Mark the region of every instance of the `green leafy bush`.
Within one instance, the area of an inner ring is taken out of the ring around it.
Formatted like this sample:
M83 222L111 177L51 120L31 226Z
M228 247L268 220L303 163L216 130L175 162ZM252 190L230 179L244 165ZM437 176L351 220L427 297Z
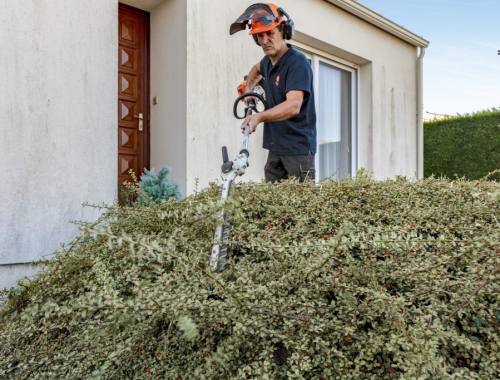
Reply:
M141 181L139 182L139 186L147 197L158 203L169 199L174 198L180 201L182 197L179 186L177 182L169 178L170 168L163 167L156 175L154 168L150 170L144 169L144 172L141 176ZM139 203L143 203L146 201L139 196L138 201Z
M0 315L0 379L313 379L496 379L500 377L500 214L500 185L493 181L447 181L432 178L412 183L403 178L380 183L361 175L357 179L319 183L241 184L234 188L232 201L225 205L231 216L230 260L224 272L213 274L207 267L219 207L217 186L182 200L151 204L148 208L110 207L96 224L83 224L81 236L42 264L43 270L34 278L5 294L5 303Z
M473 114L460 115L456 118L424 123L424 169L426 177L433 175L439 176L443 175L451 178L463 176L470 180L479 179L500 168L500 109L493 109ZM495 173L490 178L500 180L500 173Z

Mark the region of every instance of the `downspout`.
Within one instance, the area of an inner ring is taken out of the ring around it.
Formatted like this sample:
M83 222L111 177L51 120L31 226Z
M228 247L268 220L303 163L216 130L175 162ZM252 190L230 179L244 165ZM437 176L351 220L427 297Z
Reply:
M417 179L422 179L424 176L424 140L423 117L423 59L425 55L425 47L420 47L420 53L418 57L417 70Z

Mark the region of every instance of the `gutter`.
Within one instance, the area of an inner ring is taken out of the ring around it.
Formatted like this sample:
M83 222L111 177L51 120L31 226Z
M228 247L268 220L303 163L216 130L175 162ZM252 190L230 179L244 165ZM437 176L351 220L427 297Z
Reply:
M379 14L359 3L353 0L325 0L330 3L356 16L381 29L391 34L416 47L425 48L429 45L429 41L425 40L423 37L419 36Z
M425 47L421 47L417 62L417 179L422 179L424 176L424 139L423 116L423 59L425 55Z

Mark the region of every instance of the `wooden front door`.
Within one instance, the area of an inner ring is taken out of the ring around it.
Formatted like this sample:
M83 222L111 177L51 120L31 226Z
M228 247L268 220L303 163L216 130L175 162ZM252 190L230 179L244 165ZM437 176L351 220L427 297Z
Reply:
M149 13L119 3L118 37L119 41L118 54L118 186L122 185L124 181L132 181L129 171L131 168L139 179L145 167L149 169L149 131Z

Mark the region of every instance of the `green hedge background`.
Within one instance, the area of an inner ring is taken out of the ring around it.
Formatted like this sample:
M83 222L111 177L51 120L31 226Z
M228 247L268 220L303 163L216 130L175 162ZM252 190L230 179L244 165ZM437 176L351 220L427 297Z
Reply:
M469 180L480 179L496 169L500 169L500 110L495 108L470 115L461 115L452 119L429 122L424 123L424 173L426 177L433 175L439 176L443 175L452 178L465 176ZM500 173L496 173L489 178L500 180Z

